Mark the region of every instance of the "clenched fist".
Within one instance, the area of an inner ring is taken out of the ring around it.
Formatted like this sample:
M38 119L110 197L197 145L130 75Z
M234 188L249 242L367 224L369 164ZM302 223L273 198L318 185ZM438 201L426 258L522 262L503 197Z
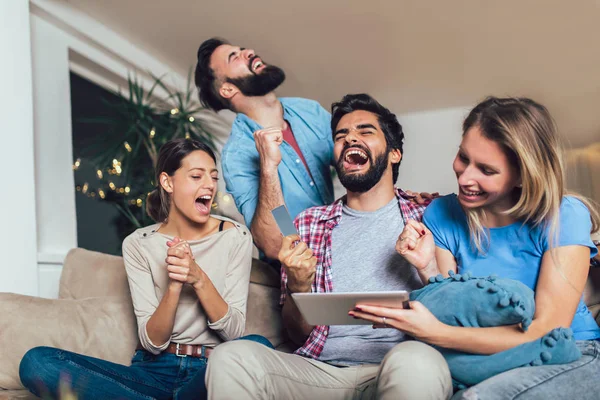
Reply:
M422 270L426 268L435 256L435 245L432 233L427 228L424 224L413 220L409 220L399 237L396 244L396 251L406 259L418 269Z
M259 130L253 133L256 147L259 154L261 165L261 169L267 169L276 170L282 159L281 152L279 147L283 141L283 137L282 130L279 128L272 127Z
M282 245L278 257L279 260L284 267L288 277L287 285L291 292L310 292L315 274L317 260L312 251L304 242L298 242L294 247L294 243L301 238L297 235L291 235L283 238Z

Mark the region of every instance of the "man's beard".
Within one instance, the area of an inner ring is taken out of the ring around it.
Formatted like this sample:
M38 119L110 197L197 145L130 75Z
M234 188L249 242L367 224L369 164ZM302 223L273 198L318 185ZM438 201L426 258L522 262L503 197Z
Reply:
M388 166L389 154L388 150L381 154L374 160L373 159L370 151L362 146L353 145L344 148L339 159L336 164L336 170L340 181L347 190L354 193L365 193L371 189L380 181ZM370 165L369 169L364 173L346 173L343 166L344 159L344 155L347 149L355 147L353 148L359 148L367 154Z
M250 97L263 96L273 91L283 83L285 79L285 73L281 68L271 65L266 65L263 70L258 74L253 73L249 76L238 78L227 78L227 81L235 85L243 95Z

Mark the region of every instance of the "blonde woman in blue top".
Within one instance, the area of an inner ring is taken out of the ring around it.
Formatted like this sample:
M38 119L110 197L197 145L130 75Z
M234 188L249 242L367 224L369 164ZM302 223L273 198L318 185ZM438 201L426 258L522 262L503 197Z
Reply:
M456 397L491 399L508 398L595 398L600 388L600 330L582 299L591 259L598 253L590 237L590 232L597 232L599 225L599 215L585 198L567 194L564 183L564 171L559 140L553 120L545 107L527 98L490 98L479 104L470 112L463 125L463 138L453 165L458 181L458 193L435 200L426 210L422 224L416 222L407 226L399 238L397 248L419 271L422 279L451 271L483 276L492 274L521 281L535 291L535 317L526 333L514 325L488 328L474 328L450 326L442 323L422 304L413 301L409 311L359 305L362 312L351 312L356 316L380 324L384 316L387 324L408 333L418 339L445 348L473 354L495 354L538 339L557 327L571 327L582 356L578 361L561 365L551 365L514 369L490 378L463 392L459 392Z

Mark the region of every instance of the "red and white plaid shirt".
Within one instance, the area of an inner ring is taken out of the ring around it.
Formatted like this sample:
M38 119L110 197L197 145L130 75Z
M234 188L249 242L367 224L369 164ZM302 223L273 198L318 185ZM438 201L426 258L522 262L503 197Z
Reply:
M304 211L297 216L294 222L298 231L300 238L313 252L317 259L315 278L312 285L312 292L333 292L333 287L331 267L332 262L331 247L332 230L337 226L342 215L344 197L331 204L327 206L313 207ZM296 354L306 357L317 359L322 351L329 332L329 326L315 326L303 346L295 351ZM410 197L403 191L396 188L396 194L401 212L402 218L405 224L411 219L421 221L424 211L429 202L423 205L414 204L410 201ZM286 299L287 273L282 265L281 274L281 291L280 304L283 305Z

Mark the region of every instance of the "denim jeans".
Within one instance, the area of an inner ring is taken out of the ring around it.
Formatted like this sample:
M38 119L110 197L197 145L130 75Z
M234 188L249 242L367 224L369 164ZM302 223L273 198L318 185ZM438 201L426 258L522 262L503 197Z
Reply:
M506 400L510 399L529 400L572 399L582 400L599 398L600 388L600 342L596 340L589 341L578 341L577 345L582 353L582 357L577 361L566 364L517 368L492 377L468 389L457 392L451 400L461 399L470 400Z
M130 367L67 351L49 347L37 347L27 352L20 364L19 374L23 385L38 397L58 399L65 396L69 391L76 394L78 399L173 399L177 400L196 399L205 399L207 395L204 377L206 373L207 358L182 357L169 353L152 354L144 350L136 350ZM250 335L238 339L255 341L272 348L271 342L259 335Z

